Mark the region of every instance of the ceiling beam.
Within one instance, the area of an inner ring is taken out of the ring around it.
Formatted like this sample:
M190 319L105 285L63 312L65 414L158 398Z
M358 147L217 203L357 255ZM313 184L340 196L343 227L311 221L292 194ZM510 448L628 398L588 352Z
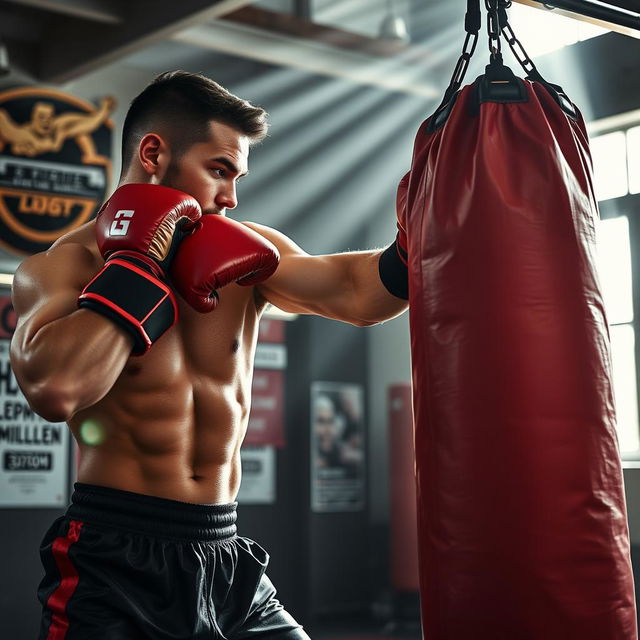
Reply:
M279 34L318 42L326 45L383 57L395 55L407 49L407 43L398 39L391 39L374 38L314 22L307 18L286 13L268 10L253 6L248 6L222 16L222 20L236 23Z
M30 7L77 18L105 24L117 24L122 21L122 17L121 13L114 9L114 3L109 0L4 0L8 2L18 5Z
M316 41L284 35L226 21L217 20L207 24L195 26L175 34L173 40L243 58L248 58L275 65L297 69L326 76L346 79L359 84L373 86L434 99L441 97L442 91L425 78L424 67L415 63L415 56L425 56L429 53L413 46L404 54L390 58L382 58L337 48Z
M551 10L555 13L594 24L636 38L640 38L640 0L545 0L515 0L519 3L540 9Z
M169 38L175 33L195 24L200 24L213 18L217 18L251 3L254 0L199 0L160 2L153 0L136 0L125 5L126 13L119 25L89 24L80 30L77 23L67 25L63 23L49 35L42 48L43 53L34 75L43 82L62 83L97 69L145 47Z

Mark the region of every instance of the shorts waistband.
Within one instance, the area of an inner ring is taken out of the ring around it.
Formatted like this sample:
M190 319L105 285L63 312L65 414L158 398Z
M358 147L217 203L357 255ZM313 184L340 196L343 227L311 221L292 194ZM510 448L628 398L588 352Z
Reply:
M114 526L142 532L161 537L166 536L188 540L215 541L224 541L236 536L237 502L226 504L199 504L183 502L100 486L81 483L75 483L71 504L67 511L67 517L84 522Z

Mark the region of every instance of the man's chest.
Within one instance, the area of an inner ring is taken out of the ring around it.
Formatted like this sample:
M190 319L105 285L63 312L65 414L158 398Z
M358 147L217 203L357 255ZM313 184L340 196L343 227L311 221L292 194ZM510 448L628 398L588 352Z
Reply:
M137 372L137 377L150 382L158 378L165 383L171 380L175 383L204 381L210 379L219 384L228 384L251 375L260 313L256 306L251 289L230 285L219 293L220 299L216 309L208 313L200 313L193 310L182 300L178 298L178 322L141 358L132 357L124 371L125 375Z

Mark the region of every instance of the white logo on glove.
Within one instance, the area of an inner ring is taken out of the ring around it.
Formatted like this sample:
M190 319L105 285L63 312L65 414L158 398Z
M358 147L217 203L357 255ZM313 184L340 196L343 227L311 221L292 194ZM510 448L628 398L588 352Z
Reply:
M109 232L109 236L122 236L126 235L130 224L130 220L114 220L111 225ZM118 210L114 216L116 219L121 218L132 218L134 214L134 210Z

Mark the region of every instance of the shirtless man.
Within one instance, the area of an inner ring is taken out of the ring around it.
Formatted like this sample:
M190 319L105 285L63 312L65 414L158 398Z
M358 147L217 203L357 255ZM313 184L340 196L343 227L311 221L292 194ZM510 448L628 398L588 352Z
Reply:
M137 638L308 638L304 631L276 600L274 588L265 573L269 555L254 542L235 533L235 500L240 483L240 447L247 427L254 353L259 319L268 302L290 312L317 314L366 327L402 313L407 307L406 297L405 232L386 250L310 256L281 233L261 225L235 222L224 215L236 206L236 181L247 172L249 145L266 135L266 114L203 76L174 71L157 77L131 104L123 130L123 169L119 187L92 222L58 240L49 251L27 258L15 274L13 294L18 323L12 343L12 362L17 379L34 409L49 420L67 422L80 448L81 460L71 507L47 532L40 550L46 574L37 593L43 606L40 638L126 640Z

